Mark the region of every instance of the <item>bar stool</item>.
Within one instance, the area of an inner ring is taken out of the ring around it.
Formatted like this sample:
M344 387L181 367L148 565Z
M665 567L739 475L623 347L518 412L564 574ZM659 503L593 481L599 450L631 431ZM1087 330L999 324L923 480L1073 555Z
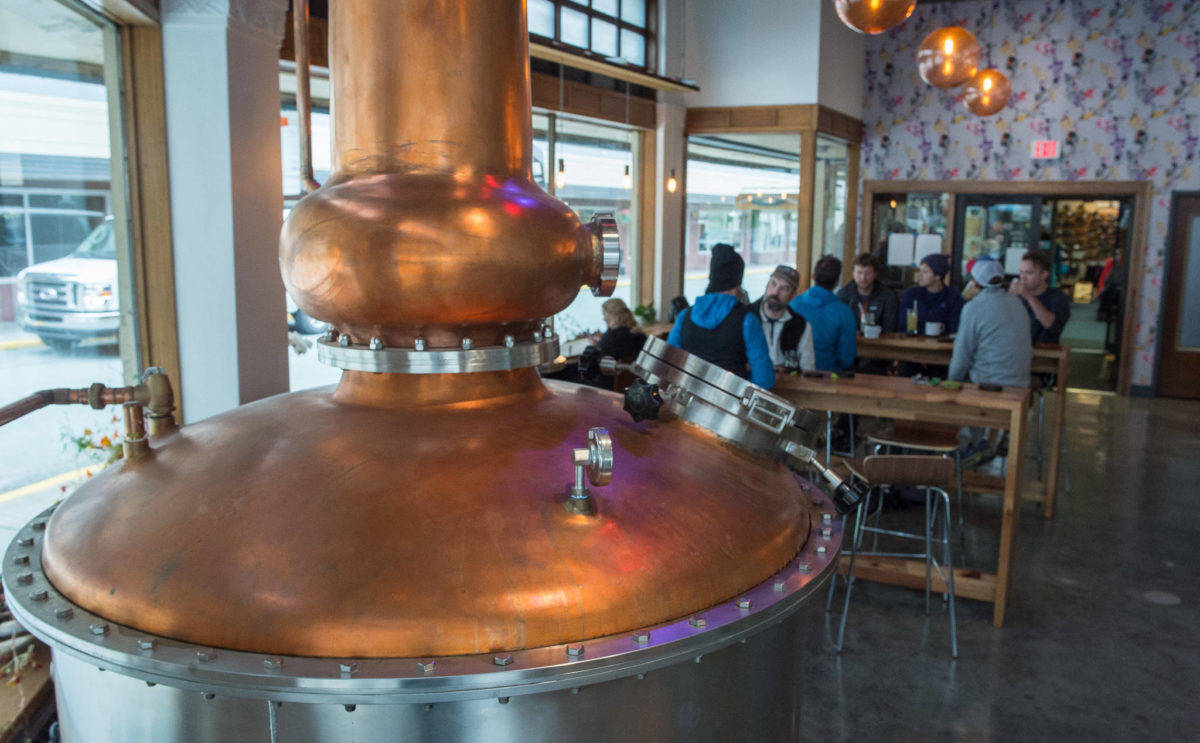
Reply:
M855 580L854 567L858 556L890 557L924 559L926 568L925 583L926 614L930 613L932 572L936 570L947 588L945 596L949 610L952 657L958 657L957 642L950 510L951 506L947 488L955 480L954 462L946 457L913 455L875 455L846 465L851 474L872 487L855 510L855 520L850 546L849 565L845 576L846 592L836 645L838 652L842 650L851 594ZM925 490L924 534L917 534L867 526L864 522L877 487L882 485L919 487ZM860 551L864 532L869 532L924 542L924 551L919 553ZM932 554L935 541L941 544L943 553L942 563ZM831 611L835 575L832 580L826 610ZM935 540L934 533L941 515L941 534Z
M915 423L897 420L893 425L891 431L877 432L867 436L868 446L873 446L877 455L882 447L888 454L893 447L920 452L927 452L953 459L955 466L955 488L958 507L958 524L961 528L963 521L963 496L961 450L958 436L959 428L952 425L936 423Z

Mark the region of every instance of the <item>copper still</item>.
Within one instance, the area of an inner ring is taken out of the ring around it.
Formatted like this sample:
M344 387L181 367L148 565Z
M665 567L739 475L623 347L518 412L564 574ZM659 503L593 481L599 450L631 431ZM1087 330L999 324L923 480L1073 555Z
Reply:
M529 75L523 0L339 0L329 5L335 169L328 182L298 203L284 227L279 250L283 281L303 311L335 327L319 343L321 358L345 370L337 386L276 396L182 428L152 427L148 442L21 531L4 558L4 590L20 619L55 648L55 676L64 741L619 740L789 740L798 737L800 623L794 610L831 572L841 535L829 499L776 462L682 416L634 422L616 394L540 378L536 365L557 356L558 340L545 319L566 308L583 284L611 294L620 256L613 222L600 218L587 225L532 181ZM14 564L31 577L12 582Z

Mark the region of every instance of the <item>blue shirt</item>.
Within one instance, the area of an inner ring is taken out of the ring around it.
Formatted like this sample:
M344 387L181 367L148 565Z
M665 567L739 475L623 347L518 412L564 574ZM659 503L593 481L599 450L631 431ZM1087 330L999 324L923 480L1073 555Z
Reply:
M793 299L788 308L805 318L812 329L812 338L816 369L824 371L842 371L852 367L857 355L856 330L857 321L854 312L831 291L818 286L813 286L801 295Z

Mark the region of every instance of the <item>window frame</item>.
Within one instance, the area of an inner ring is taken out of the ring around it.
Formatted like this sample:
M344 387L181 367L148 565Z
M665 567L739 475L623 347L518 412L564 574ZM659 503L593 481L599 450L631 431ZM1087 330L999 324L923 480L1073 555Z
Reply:
M553 5L554 37L550 38L530 31L529 35L532 40L553 45L559 45L584 54L608 61L614 59L625 60L624 64L631 68L647 72L653 71L656 67L656 62L653 58L654 44L656 33L653 21L657 11L657 0L645 0L645 26L638 26L621 18L624 3L628 0L617 0L617 12L615 16L595 10L590 6L590 2L579 2L575 0L545 0ZM562 39L561 12L565 8L582 13L587 16L587 47L581 47ZM617 29L616 37L617 53L611 57L592 50L592 20L599 20L613 24ZM643 42L642 57L643 63L639 65L629 61L622 53L623 44L622 31L628 31L638 34Z

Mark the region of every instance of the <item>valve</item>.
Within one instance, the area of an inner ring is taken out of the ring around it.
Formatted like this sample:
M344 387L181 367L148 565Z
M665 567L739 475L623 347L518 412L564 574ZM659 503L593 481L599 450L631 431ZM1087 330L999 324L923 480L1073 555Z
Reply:
M629 413L634 421L638 422L648 419L657 420L663 401L658 386L639 379L633 382L625 391L624 410Z
M595 515L595 504L587 485L604 486L611 482L613 467L613 448L611 435L604 427L593 427L587 433L587 448L572 449L572 460L574 467L574 483L570 491L570 496L565 505L570 511L584 515Z

